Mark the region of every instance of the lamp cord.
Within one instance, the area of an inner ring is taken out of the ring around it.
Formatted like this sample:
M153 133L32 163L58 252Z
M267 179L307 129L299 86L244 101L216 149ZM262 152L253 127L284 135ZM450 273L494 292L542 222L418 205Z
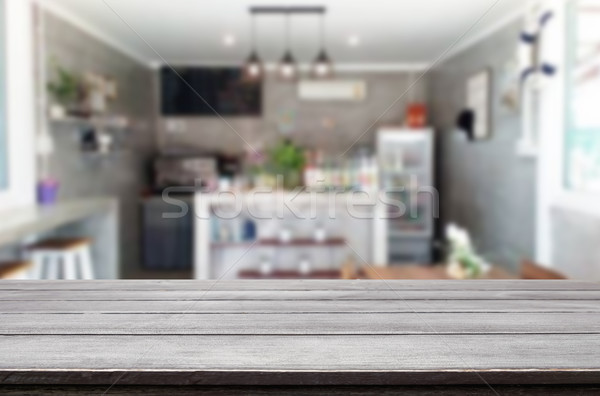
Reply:
M256 32L255 19L255 15L253 12L252 16L251 27L251 48L252 52L256 51Z
M287 52L291 51L290 46L290 17L289 12L286 12L286 20L285 18L286 24L286 33L285 37L286 43L286 50Z
M324 29L325 31L324 24L324 14L321 14L320 19L320 36L321 46L321 50L324 50L325 48L325 34Z

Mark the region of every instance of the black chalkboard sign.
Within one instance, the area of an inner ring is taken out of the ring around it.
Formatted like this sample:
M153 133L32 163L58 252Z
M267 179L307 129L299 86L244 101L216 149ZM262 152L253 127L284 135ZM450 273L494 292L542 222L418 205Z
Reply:
M243 77L242 68L206 68L202 67L186 68L176 68L164 67L161 71L161 99L162 115L170 116L260 116L262 112L262 83L258 81L246 81Z

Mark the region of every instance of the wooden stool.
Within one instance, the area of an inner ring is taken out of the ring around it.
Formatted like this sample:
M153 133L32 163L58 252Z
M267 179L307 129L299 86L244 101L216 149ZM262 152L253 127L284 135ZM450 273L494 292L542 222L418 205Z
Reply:
M30 279L30 271L32 267L31 262L25 261L16 261L12 262L0 262L0 280L25 280Z
M34 265L34 279L64 279L68 280L83 279L94 279L90 248L91 244L91 240L87 238L75 238L71 239L55 239L47 240L29 247ZM43 278L44 266L47 269L45 278Z

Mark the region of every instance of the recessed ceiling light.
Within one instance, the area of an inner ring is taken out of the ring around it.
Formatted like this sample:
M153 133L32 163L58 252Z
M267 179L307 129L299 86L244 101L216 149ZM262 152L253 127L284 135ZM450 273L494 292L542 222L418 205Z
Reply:
M236 38L234 35L230 34L227 34L223 36L223 44L228 47L234 46L236 43Z
M360 37L357 35L353 34L348 37L348 45L352 47L356 47L360 45Z

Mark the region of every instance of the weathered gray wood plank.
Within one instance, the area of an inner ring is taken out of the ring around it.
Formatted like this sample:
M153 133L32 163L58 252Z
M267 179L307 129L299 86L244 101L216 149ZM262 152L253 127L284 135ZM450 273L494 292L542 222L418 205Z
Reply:
M587 333L600 334L600 315L575 314L487 313L460 313L430 314L424 313L368 314L347 313L339 314L244 314L191 314L183 315L161 314L130 314L125 317L121 314L89 314L0 314L0 335L84 335L89 334L112 335L250 335L312 335L316 334L331 335L364 335L387 334L397 335L438 334L579 334Z
M430 389L437 386L442 389L476 385L480 390L482 385L489 389L485 384L493 385L492 389L503 389L503 384L518 384L519 388L529 389L531 385L544 385L539 388L552 389L593 389L598 387L598 372L594 371L569 372L564 370L545 371L510 370L476 371L435 371L431 370L413 371L356 371L350 372L300 371L296 372L276 371L191 371L181 372L152 370L142 371L126 371L110 370L94 371L0 370L0 383L5 390L6 386L28 384L39 384L39 389L47 389L49 385L104 385L103 394L111 385L111 390L132 385L143 389L149 386L165 387L168 395L168 386L182 386L181 391L191 386L198 386L202 388L217 386L235 387L243 385L246 391L240 394L255 394L250 387L265 386L274 390L280 387L296 386L308 390L315 386L325 386L334 391L349 385L367 390L371 387L390 386L418 386L422 389ZM459 393L450 393L454 395L463 395L462 388L458 388ZM587 393L574 393L578 395L587 395ZM481 392L473 394L479 396Z
M0 306L0 313L153 313L184 314L209 313L247 314L266 313L282 314L287 313L408 313L412 312L441 313L454 312L458 313L469 312L491 313L498 312L503 313L510 312L533 313L537 312L556 313L600 313L600 303L596 300L428 300L413 300L408 303L400 300L385 300L381 301L357 300L351 301L337 300L265 301L244 300L232 301L227 300L207 301L141 301L64 301L1 301Z
M30 369L93 370L176 370L181 372L199 370L237 371L243 370L276 371L293 371L310 370L314 371L477 370L547 370L600 371L600 338L597 334L563 335L535 335L523 334L518 336L510 335L456 335L434 336L430 335L322 336L152 336L0 336L0 370Z
M473 385L433 386L429 387L419 386L309 386L185 386L115 386L110 388L109 395L114 396L126 396L133 395L156 396L174 395L189 396L207 395L214 396L235 396L251 394L257 396L271 395L308 396L365 396L369 395L384 396L493 396L501 395L522 396L592 395L600 394L600 385L584 385L580 386L552 384L550 385L537 385L521 386L509 385L495 385L491 388L486 385ZM106 392L108 386L3 386L2 395L14 396L31 395L35 394L68 396L75 395L100 395Z
M387 282L276 281L268 282L135 282L74 282L8 283L0 285L0 384L111 384L118 378L118 385L307 385L383 385L482 384L483 380L496 384L589 384L600 383L600 291L596 285L561 281L522 283L489 281L392 282L394 291Z
M254 291L198 291L194 290L180 291L175 289L171 290L137 291L132 290L118 291L84 291L72 290L40 291L0 291L0 301L25 301L29 300L48 301L86 301L103 300L126 301L156 301L229 300L259 300L282 301L317 300L436 300L475 300L479 299L512 300L516 299L521 300L600 300L600 291L558 290L549 291L545 290L530 291L496 290L485 291L477 290L458 291L454 290L342 290L322 290L290 291L283 290L271 291L258 290Z
M390 288L401 290L479 290L483 291L498 290L600 290L600 283L576 281L552 280L457 280L453 281L441 280L293 280L237 280L217 281L171 280L121 280L117 282L108 280L82 281L21 281L16 280L0 282L0 290L33 290L37 291L48 290L124 291L131 290L147 291L158 290L177 290L182 291L193 290L197 291L208 290L220 291L283 290L295 291L310 290L390 290Z

